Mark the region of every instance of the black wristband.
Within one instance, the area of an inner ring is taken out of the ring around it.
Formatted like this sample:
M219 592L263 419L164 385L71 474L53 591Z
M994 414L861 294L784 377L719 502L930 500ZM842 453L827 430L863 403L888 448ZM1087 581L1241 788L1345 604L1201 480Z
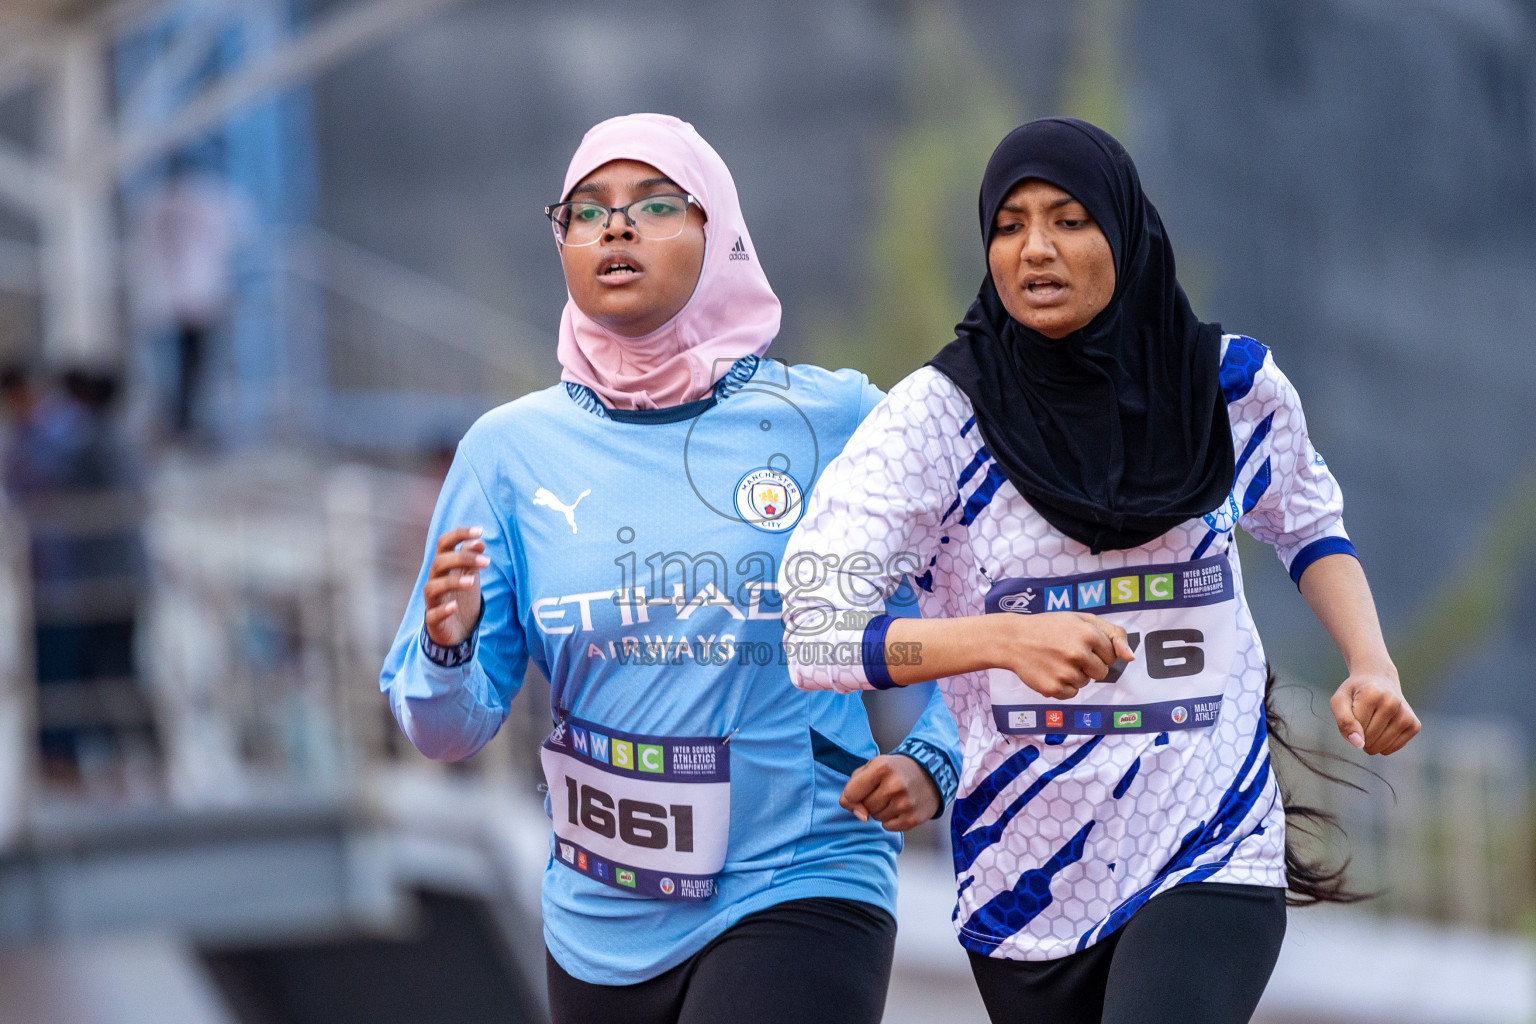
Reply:
M466 639L455 645L445 646L432 641L425 623L420 634L420 643L423 654L436 665L445 668L458 668L471 661L474 655L479 627L485 612L485 604L482 598L479 614Z

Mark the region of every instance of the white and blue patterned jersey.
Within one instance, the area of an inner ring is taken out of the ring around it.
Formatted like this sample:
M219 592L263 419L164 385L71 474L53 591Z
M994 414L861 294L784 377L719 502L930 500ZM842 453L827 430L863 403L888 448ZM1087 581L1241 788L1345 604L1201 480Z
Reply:
M587 388L563 383L486 413L462 439L434 512L421 576L380 680L405 734L429 757L460 760L475 753L500 728L530 657L551 682L553 717L623 734L729 738L730 810L725 862L714 897L686 903L646 899L551 860L543 884L543 919L547 946L564 969L584 981L613 985L640 982L675 966L745 915L793 898L836 897L868 902L895 914L895 860L902 839L841 809L837 800L851 770L878 753L861 699L797 691L787 679L776 577L784 543L821 471L882 396L861 374L751 358L738 362L709 399L678 408L635 412L606 409ZM450 528L481 526L490 566L481 572L484 611L471 658L452 668L423 651L423 584L437 537ZM911 735L897 748L926 767L947 803L956 789L960 760L955 726L936 687Z
M1100 579L1141 566L1176 567L1222 555L1229 561L1236 650L1223 688L1218 671L1209 727L1197 727L1182 705L1171 714L1184 728L1019 735L1001 729L992 705L988 671L940 680L959 729L965 765L951 823L958 894L954 917L961 944L980 955L1045 961L1070 954L1112 933L1151 897L1175 885L1205 881L1284 887L1284 813L1270 763L1264 707L1265 654L1245 601L1233 530L1236 524L1274 547L1295 581L1320 556L1354 551L1342 525L1341 491L1310 442L1297 394L1263 346L1249 337L1225 336L1220 371L1236 457L1235 485L1223 507L1137 548L1096 553L1056 530L1021 496L983 444L968 397L945 376L926 366L896 385L827 470L785 555L784 588L788 640L862 644L860 664L792 659L791 676L801 688L838 691L889 686L884 614L871 616L859 599L891 593L900 581L881 567L906 569L917 582L919 607L926 618L982 615L998 581ZM1058 587L1061 608L1073 608L1069 587ZM796 569L802 563L830 568L824 575Z

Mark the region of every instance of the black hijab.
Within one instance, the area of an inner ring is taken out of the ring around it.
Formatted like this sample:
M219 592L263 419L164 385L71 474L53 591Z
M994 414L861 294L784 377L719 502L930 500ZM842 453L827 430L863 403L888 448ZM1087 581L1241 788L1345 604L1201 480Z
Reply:
M985 249L990 246L996 213L1012 189L1025 179L1040 179L1066 191L1085 206L1112 248L1116 275L1114 293L1107 306L1084 328L1054 341L1014 320L1005 309L989 273L952 342L929 363L969 395L984 442L1009 479L1052 526L1095 551L1137 547L1220 505L1233 483L1234 461L1229 422L1218 378L1221 328L1198 321L1175 277L1174 257L1159 216L1144 193L1130 156L1110 134L1075 118L1043 118L1016 129L1001 142L990 159L981 188L979 210Z

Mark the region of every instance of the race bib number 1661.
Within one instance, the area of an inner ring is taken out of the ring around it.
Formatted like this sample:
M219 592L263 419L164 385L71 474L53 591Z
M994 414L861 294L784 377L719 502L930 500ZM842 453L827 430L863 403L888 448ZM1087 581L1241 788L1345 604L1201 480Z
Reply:
M715 880L725 863L730 822L729 747L721 737L674 737L631 734L569 717L546 739L541 751L553 818L557 862L612 887L660 899L698 901L715 894Z

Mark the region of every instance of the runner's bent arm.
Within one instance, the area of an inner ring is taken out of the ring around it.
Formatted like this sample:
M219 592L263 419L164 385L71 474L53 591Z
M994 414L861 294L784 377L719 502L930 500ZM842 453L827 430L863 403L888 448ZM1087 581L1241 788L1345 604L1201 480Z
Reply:
M1330 701L1342 736L1369 754L1390 754L1400 749L1421 730L1419 719L1403 697L1398 674L1385 645L1367 579L1357 559L1341 554L1320 558L1303 572L1300 582L1301 593L1334 640L1344 659L1349 676Z
M779 573L790 680L800 689L850 691L893 686L884 671L887 659L880 643L891 620L884 613L886 600L894 594L904 577L918 578L928 549L937 545L935 530L943 511L939 504L940 481L949 475L946 461L923 436L925 423L902 422L902 392L899 386L866 416L838 456L828 466L809 495L805 514L788 542Z
M1068 698L1091 679L1102 679L1117 658L1134 659L1121 628L1091 615L1064 612L1037 616L991 615L949 619L893 619L877 612L906 576L921 585L941 543L940 526L965 515L958 506L959 480L966 472L955 467L950 439L930 435L934 425L920 405L906 408L906 393L899 385L864 421L820 479L786 551L780 576L791 680L802 689L850 690L908 685L992 667L1008 668L1044 695ZM839 656L857 647L859 658Z
M494 508L461 446L442 488L428 533L426 556L403 621L381 673L380 683L405 734L424 755L443 760L461 760L472 755L494 736L507 715L511 699L521 684L527 656L524 634L516 618L513 582L509 576L513 562L506 524ZM445 534L479 528L479 537L450 537L449 544L468 555L482 546L489 565L475 567L477 587L463 588L457 600L468 611L475 603L473 593L478 590L482 604L478 626L461 647L444 645L457 634L439 629L436 642L431 635L427 610L434 563L443 568L446 554L438 549Z
M943 619L893 621L886 635L887 650L898 643L915 655L889 672L894 685L901 685L994 668L1007 669L1044 696L1068 700L1091 680L1103 680L1116 660L1135 661L1124 628L1087 613L1059 612L1029 616L1001 613Z
M929 683L925 709L906 738L888 754L877 756L855 771L841 794L840 804L865 820L873 816L889 831L904 831L940 815L956 794L962 761L957 727L936 685Z
M957 727L936 685L928 684L925 709L902 742L889 752L871 759L853 773L839 798L842 806L864 820L876 819L889 831L904 831L941 814L954 797L962 761ZM885 611L911 615L918 614L915 588L908 582L882 604ZM858 415L859 424L885 399L883 391L866 381Z
M1343 494L1324 461L1311 444L1298 394L1267 353L1245 400L1264 402L1269 414L1252 420L1269 433L1273 458L1256 467L1239 466L1238 483L1244 494L1240 524L1253 536L1272 545L1308 603L1341 652L1349 675L1330 701L1340 733L1349 742L1371 754L1392 753L1408 742L1420 729L1419 720L1403 697L1396 669L1386 649L1367 579L1342 523Z

